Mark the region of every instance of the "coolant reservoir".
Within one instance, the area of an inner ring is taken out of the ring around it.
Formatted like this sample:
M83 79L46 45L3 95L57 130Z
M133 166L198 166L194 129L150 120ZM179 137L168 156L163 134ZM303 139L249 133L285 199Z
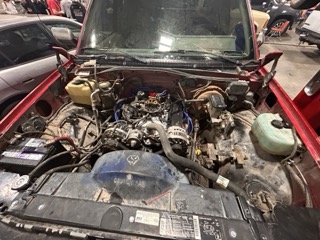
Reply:
M76 77L70 82L69 82L65 88L74 103L86 105L90 105L91 107L91 100L90 96L92 92L89 86L89 82L93 90L94 88L95 90L95 84L93 80L84 79L80 77Z
M262 149L271 154L280 155L290 155L293 150L294 144L294 140L293 136L292 129L284 126L282 118L277 114L267 113L263 113L256 118L252 126L252 130L254 134L257 138ZM299 139L298 141L299 145L301 143Z

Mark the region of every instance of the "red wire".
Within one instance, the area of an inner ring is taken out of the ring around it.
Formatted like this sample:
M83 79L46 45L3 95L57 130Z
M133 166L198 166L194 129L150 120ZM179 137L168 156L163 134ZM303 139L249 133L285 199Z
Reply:
M53 140L54 142L57 141L62 141L60 140L68 141L68 142L75 150L80 156L81 152L75 144L71 137L67 136L57 136L59 137L55 137Z

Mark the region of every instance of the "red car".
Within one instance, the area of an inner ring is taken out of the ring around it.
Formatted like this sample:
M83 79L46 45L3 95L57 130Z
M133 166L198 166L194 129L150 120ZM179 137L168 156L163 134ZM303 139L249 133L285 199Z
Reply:
M318 187L320 176L319 104L320 94L318 82L320 72L292 102L274 78L275 68L282 52L274 52L258 60L258 51L251 14L249 0L205 1L95 0L90 3L75 56L71 56L63 49L55 47L59 68L36 88L0 122L0 144L2 152L0 159L0 235L5 239L68 239L72 238L97 239L313 239L319 238L320 198ZM65 41L71 36L70 32L64 29L56 29L56 37ZM274 65L269 73L263 66L269 63ZM60 55L70 60L62 66Z

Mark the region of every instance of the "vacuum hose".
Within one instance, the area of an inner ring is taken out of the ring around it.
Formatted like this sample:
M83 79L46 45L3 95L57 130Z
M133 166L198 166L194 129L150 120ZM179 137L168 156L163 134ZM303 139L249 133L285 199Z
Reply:
M201 166L195 162L187 158L178 155L173 151L169 141L166 135L165 129L160 125L155 123L151 123L147 125L148 129L156 130L160 135L160 139L164 152L167 157L173 164L178 165L191 170L198 173L215 182L219 185L235 193L236 195L244 197L245 199L249 199L244 190L243 190L235 184L222 176L215 173Z
M291 175L293 178L297 183L303 192L305 196L305 202L306 200L305 207L310 208L312 208L313 207L312 198L310 193L308 187L303 181L297 174L293 169L293 166L288 164L285 165L288 171Z

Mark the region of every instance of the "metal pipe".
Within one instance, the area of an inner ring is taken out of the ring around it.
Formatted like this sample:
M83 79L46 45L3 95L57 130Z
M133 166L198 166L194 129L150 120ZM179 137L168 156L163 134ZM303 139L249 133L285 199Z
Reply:
M95 99L95 95L99 95L97 94L101 91L98 89L97 89L90 95L92 106L92 110L94 114L95 118L96 125L97 131L97 135L101 134L100 133L100 129L99 114L98 110L96 106L97 106L97 100Z

